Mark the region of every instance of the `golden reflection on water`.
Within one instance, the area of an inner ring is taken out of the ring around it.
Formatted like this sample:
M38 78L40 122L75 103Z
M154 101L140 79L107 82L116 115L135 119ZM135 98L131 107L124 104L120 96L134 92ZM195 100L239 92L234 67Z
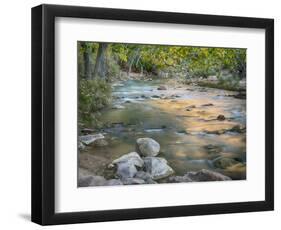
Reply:
M246 162L246 133L241 133L237 134L225 133L218 135L205 133L220 130L228 130L237 125L245 125L246 107L246 101L226 97L219 99L215 98L214 95L221 94L229 94L229 92L216 90L211 90L204 94L199 94L195 92L197 97L168 99L152 99L124 104L126 109L118 110L105 110L102 114L102 118L105 123L111 124L111 128L105 136L109 144L107 147L100 148L89 146L86 150L86 156L79 155L80 167L87 168L96 167L95 172L104 175L105 167L115 159L129 152L135 151L135 142L138 137L151 137L160 143L161 148L160 157L165 157L178 176L182 175L189 171L199 170L203 168L211 168L209 162L219 156L233 158L241 158ZM246 164L240 163L224 169L217 169L215 170L236 179L246 179ZM221 151L217 153L211 153L204 147L207 145L216 145L221 147ZM233 119L233 111L236 107L242 120L237 119ZM219 114L224 114L226 119L222 121L216 120ZM94 155L95 159L88 156L88 155ZM91 162L84 160L89 158ZM118 125L112 126L113 123ZM179 91L187 94L187 92Z

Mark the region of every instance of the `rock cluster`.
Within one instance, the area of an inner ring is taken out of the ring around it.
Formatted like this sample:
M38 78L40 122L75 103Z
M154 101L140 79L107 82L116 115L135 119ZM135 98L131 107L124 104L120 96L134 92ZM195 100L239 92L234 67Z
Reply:
M97 186L125 185L146 184L156 184L158 180L168 178L167 180L172 183L192 182L203 181L226 181L232 179L220 173L211 170L203 169L196 172L190 171L182 176L174 176L174 171L168 164L167 160L158 156L160 149L160 144L152 138L138 138L136 141L136 151L125 154L111 162L107 168L114 171L115 179L106 179L102 176L93 175L89 172L87 172L83 169L79 170L78 187ZM234 159L225 157L218 157L213 160L208 160L201 162L203 160L197 160L201 165L203 162L206 167L213 168L224 169L240 163ZM81 143L95 143L96 140L103 140L100 135L91 135L91 138L80 138ZM206 145L204 148L211 154L221 152L221 148L213 145Z
M160 146L158 142L150 138L138 138L136 142L136 152L131 152L127 154L123 155L120 158L113 160L112 165L116 166L116 176L125 184L151 184L158 183L154 180L157 180L168 177L174 173L174 170L170 167L165 159L160 157L156 157L160 151Z

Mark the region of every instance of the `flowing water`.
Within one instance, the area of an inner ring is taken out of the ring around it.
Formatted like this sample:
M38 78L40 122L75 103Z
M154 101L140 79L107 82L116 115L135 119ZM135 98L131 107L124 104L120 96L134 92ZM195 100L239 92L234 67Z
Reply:
M183 175L189 171L197 171L204 168L214 170L237 180L246 178L246 133L231 129L236 126L246 127L246 99L237 99L232 96L237 93L224 90L172 84L158 80L148 81L129 80L113 86L113 103L112 108L108 108L101 112L101 120L108 125L101 130L110 145L103 147L88 147L86 153L80 153L80 166L88 169L98 174L108 177L106 167L111 161L127 153L135 151L135 147L136 139L142 137L149 137L154 139L160 144L161 148L159 156L164 157L174 170L176 175ZM220 156L231 157L242 163L235 166L224 169L215 168L211 161ZM158 90L159 85L165 85L168 90ZM226 119L221 121L217 119L218 115L224 115Z

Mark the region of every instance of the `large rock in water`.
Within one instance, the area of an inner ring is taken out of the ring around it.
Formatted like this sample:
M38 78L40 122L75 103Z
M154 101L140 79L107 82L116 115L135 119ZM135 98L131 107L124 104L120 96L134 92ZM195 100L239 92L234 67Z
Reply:
M151 176L153 180L156 180L161 179L169 176L174 173L174 170L168 165L166 160L164 158L156 157L145 157L144 160L145 168L147 173L148 172Z
M157 142L151 138L138 138L136 142L136 147L138 152L143 155L146 156L157 156L160 150L160 146L158 142Z
M191 182L210 181L226 181L231 180L231 178L220 173L205 169L203 169L197 172L189 172L187 173L183 176L174 176L169 178L169 181L172 182L182 183L185 182Z
M94 142L99 139L103 139L105 137L101 134L94 134L92 135L87 135L79 136L79 142L80 140L83 144L88 145L92 144Z
M138 153L134 152L130 152L130 153L124 155L119 158L114 160L112 163L114 164L118 164L122 162L128 162L126 163L131 164L135 166L142 167L143 167L144 163L144 162L141 157L140 157Z
M118 177L122 179L129 178L133 178L137 172L137 170L134 164L132 164L129 162L121 162L117 164L117 173Z

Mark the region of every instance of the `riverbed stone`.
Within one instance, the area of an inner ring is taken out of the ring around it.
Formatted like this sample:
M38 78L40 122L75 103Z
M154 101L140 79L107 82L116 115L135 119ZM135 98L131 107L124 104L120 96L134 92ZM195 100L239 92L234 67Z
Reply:
M238 125L233 126L231 129L230 129L227 131L240 133L245 133L246 131L246 127L244 126Z
M88 145L92 144L94 142L99 139L103 139L104 137L103 135L99 133L100 134L98 134L87 135L79 136L79 142L80 140L83 144Z
M189 176L183 175L185 176L173 176L169 177L169 182L174 183L180 183L189 182L193 182Z
M213 165L218 168L225 169L234 165L240 163L240 162L232 158L224 157L219 157L213 160Z
M246 99L246 92L244 91L239 92L238 94L234 95L234 98L241 99Z
M201 105L205 107L211 106L214 106L214 104L210 103L208 103L206 104Z
M78 180L78 186L80 187L97 186L101 186L106 185L106 179L102 176L91 175L85 176L79 175Z
M161 90L167 90L167 87L163 85L160 86L156 89Z
M184 109L187 111L191 111L195 108L197 107L195 105L191 105L189 106L188 106Z
M156 180L161 179L169 176L174 173L174 171L167 163L166 159L158 157L146 157L145 156L144 161L146 172L148 172L151 176L153 180Z
M97 147L101 147L108 146L108 142L104 139L98 139L94 141L93 144L93 145Z
M122 181L119 179L111 179L106 181L106 186L122 185L123 185Z
M92 180L92 176L81 176L81 174L78 178L78 187L85 187L89 186Z
M189 172L186 174L185 175L189 177L192 181L224 181L231 180L231 178L220 173L206 169L203 169L197 172Z
M213 168L213 164L211 160L205 159L195 159L187 161L194 166L196 166L198 168Z
M115 105L114 106L113 104L112 109L124 109L126 107L118 104Z
M221 114L217 116L217 120L222 121L224 121L226 119L224 115Z
M102 186L106 185L106 181L107 182L105 178L102 176L92 176L92 180L89 186Z
M201 169L201 170L197 172L191 171L193 172L188 172L183 176L174 176L169 178L169 181L172 182L177 183L192 182L211 181L226 181L231 180L231 178L222 174L211 170L205 169Z
M85 145L80 141L78 143L78 149L80 150L84 150L85 149Z
M136 166L129 162L121 162L117 164L117 176L122 179L129 178L133 178L137 172Z
M153 180L151 175L147 172L143 171L138 171L135 176L135 178L139 178L145 181L147 185L148 184L157 184L157 182Z
M122 183L125 185L142 184L145 184L146 183L143 179L137 178L124 178L123 180L122 178Z
M142 171L138 171L135 176L137 178L144 179L142 180L147 180L152 178L151 174L147 173L149 172Z
M139 153L144 156L157 156L159 154L160 148L160 144L153 139L151 138L138 138L136 142L136 148Z
M137 152L130 152L130 153L123 155L119 158L114 160L112 163L114 164L123 163L121 162L131 164L135 166L142 167L143 167L144 163L143 159L141 158Z
M219 145L207 144L209 145L205 145L204 147L209 154L217 154L221 152L222 151L222 147L218 146Z

